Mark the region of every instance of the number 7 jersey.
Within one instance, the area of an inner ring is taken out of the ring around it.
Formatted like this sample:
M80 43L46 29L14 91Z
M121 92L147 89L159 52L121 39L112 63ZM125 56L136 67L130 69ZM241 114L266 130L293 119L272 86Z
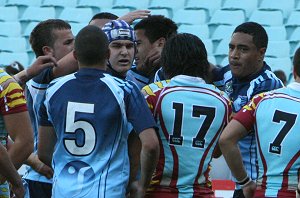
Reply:
M218 141L219 136L223 128L227 124L231 112L231 108L229 100L223 93L212 85L207 84L200 78L180 75L173 78L169 81L163 81L151 84L143 88L143 92L146 93L147 102L159 127L160 154L159 161L154 174L152 180L147 196L163 197L167 196L176 197L212 197L213 193L209 176L210 164L213 152Z

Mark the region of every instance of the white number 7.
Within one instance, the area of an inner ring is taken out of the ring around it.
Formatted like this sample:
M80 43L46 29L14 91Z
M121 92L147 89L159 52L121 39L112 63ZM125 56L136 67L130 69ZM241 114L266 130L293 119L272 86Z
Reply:
M67 151L73 155L86 155L90 154L93 150L95 146L96 140L96 136L95 131L93 127L89 122L85 121L75 121L75 116L76 112L87 113L94 113L94 104L79 103L73 102L68 102L66 120L66 128L65 133L72 133L75 135L77 129L82 129L84 133L84 142L82 146L78 146L77 142L75 138L69 138L71 139L66 138L64 139L64 143L67 150Z

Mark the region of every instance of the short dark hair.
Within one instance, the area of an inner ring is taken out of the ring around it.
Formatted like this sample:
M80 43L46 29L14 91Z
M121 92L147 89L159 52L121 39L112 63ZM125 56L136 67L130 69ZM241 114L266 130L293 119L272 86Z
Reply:
M150 43L154 43L157 40L162 37L166 39L166 40L177 33L178 28L175 22L170 19L165 17L161 15L152 15L147 18L145 18L140 21L134 26L134 30L142 29L145 30L145 36L149 39Z
M298 48L295 53L293 60L293 64L294 70L297 76L300 77L300 48Z
M49 19L38 23L35 27L31 32L29 41L34 52L36 56L36 57L44 55L42 48L45 46L48 46L53 47L54 43L56 39L54 34L53 33L54 30L58 30L71 29L71 27L66 21L58 19Z
M80 30L75 39L75 51L77 58L78 61L82 64L86 66L92 65L100 63L105 63L105 61L108 57L108 50L109 52L108 45L109 45L107 37L105 33L98 27L91 25L89 25Z
M257 49L263 48L267 48L268 42L268 36L266 31L263 26L255 22L245 22L236 27L233 33L241 32L253 36L253 42Z
M96 14L92 17L92 18L89 23L93 20L98 19L106 19L115 20L119 18L117 15L107 12L101 12Z
M287 78L284 72L285 71L279 70L275 70L273 73L282 81L285 86L287 82Z
M207 59L207 52L204 44L201 39L196 36L192 34L186 33L180 33L170 38L166 43L162 51L161 58L161 63L164 72L167 78L171 78L175 76L180 74L205 78L207 77L209 67L209 63Z

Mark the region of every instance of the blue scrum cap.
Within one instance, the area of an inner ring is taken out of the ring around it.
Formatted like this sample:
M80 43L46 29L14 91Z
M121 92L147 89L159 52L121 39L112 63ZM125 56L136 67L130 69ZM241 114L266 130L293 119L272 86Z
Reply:
M106 23L102 29L107 36L110 44L112 41L119 40L129 40L135 42L136 40L135 34L133 28L123 20L113 20L107 23Z

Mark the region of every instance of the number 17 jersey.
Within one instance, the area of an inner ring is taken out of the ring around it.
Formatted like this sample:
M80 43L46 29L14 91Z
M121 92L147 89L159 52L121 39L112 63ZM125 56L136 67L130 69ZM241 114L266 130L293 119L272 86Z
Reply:
M149 106L159 127L160 155L158 164L155 171L147 196L152 197L212 197L213 193L209 176L210 164L213 152L218 141L219 136L223 128L228 122L231 111L230 103L227 97L219 90L212 85L207 84L200 78L180 75L173 78L169 81L163 81L151 84L143 88Z

